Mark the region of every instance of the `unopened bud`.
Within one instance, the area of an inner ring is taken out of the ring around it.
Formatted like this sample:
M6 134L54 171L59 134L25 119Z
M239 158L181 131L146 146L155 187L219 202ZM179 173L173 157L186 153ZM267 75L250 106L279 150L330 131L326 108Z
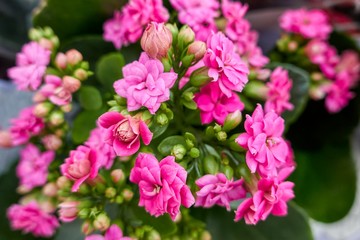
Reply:
M37 41L42 37L42 33L37 29L35 28L31 28L29 32L29 39L34 40L32 41Z
M110 224L110 220L106 213L100 213L96 218L93 223L94 228L100 231L105 231L109 228Z
M61 139L57 136L53 134L49 135L48 135L42 138L42 140L41 140L47 150L52 150L56 151L57 150L61 147L63 143Z
M316 81L320 81L324 79L324 76L319 72L315 72L311 74L311 80Z
M38 41L39 45L40 45L44 48L50 50L52 50L54 48L54 44L48 39L44 38L42 38Z
M288 44L288 50L289 52L293 52L297 50L298 48L298 43L295 41L290 41Z
M125 180L125 176L123 171L121 170L123 169L116 169L112 171L111 174L111 178L114 183L119 183L120 181L120 183L124 181Z
M88 221L85 221L82 225L81 231L86 235L87 235L91 234L94 230L94 229L91 223L89 222L91 221L86 220Z
M218 141L222 141L220 142L225 141L226 141L227 137L227 136L226 132L222 131L221 131L217 133L216 134L216 139L217 137Z
M200 156L200 152L198 148L191 148L189 154L192 158L198 158Z
M64 122L64 113L60 111L56 111L52 113L51 114L49 118L50 122L52 126L58 126Z
M109 198L110 199L115 197L116 195L116 189L112 187L110 187L105 190L105 194L106 198Z
M0 131L0 148L8 148L12 147L12 141L10 132L5 130L1 130L3 131Z
M83 58L82 54L78 51L74 49L70 49L72 50L67 51L65 55L66 55L66 59L68 64L72 65L76 65L77 64L83 60Z
M260 70L256 70L256 76L258 80L264 80L264 81L269 78L271 74L271 70L269 69L258 69Z
M52 103L48 102L44 102L40 103L37 103L39 104L35 105L33 112L34 115L40 118L42 118L48 115L48 114L52 109L54 105Z
M42 192L45 196L52 197L56 196L58 191L58 189L56 183L52 182L51 182L49 183L48 183L43 187Z
M63 112L67 113L71 111L72 109L72 104L68 104L64 105L60 107Z
M85 70L80 68L78 69L74 72L74 76L81 81L83 81L87 79L88 77L88 72Z
M212 238L211 234L209 233L211 232L209 232L205 230L205 231L202 232L201 236L201 240L211 240Z
M239 152L243 152L246 150L238 144L236 140L240 134L236 134L232 135L229 139L228 137L227 144L230 148L231 150Z
M152 230L148 233L147 238L147 239L152 240L161 240L161 236L160 236L159 232L155 231L156 230Z
M50 213L54 212L56 209L55 205L51 202L47 200L45 201L43 201L39 202L40 208L44 211Z
M194 55L195 59L194 59L196 62L202 59L206 51L206 44L204 42L200 41L195 41L189 45L187 53L191 55Z
M61 176L57 179L56 184L59 189L67 188L71 186L70 180L68 178L64 176Z
M205 173L211 174L213 175L217 173L219 169L219 164L216 160L214 156L210 155L206 155L203 159L203 165Z
M193 42L195 38L195 34L193 30L187 25L184 25L180 30L178 36L178 42L180 49L187 46L189 44Z
M231 167L227 165L228 166L224 166L222 172L223 170L223 172L226 176L228 179L232 179L233 178L233 174L234 172L232 168L233 167Z
M17 187L16 192L22 195L24 195L30 191L30 190L32 190L27 187L23 185L21 185Z
M215 134L216 133L217 133L221 131L222 129L221 125L220 125L216 123L214 127Z
M187 152L185 147L181 144L178 144L176 145L172 148L171 155L175 156L176 160L182 160L186 153Z
M193 86L198 87L204 86L210 82L212 78L208 76L208 68L204 66L192 72L190 76L190 82Z
M195 58L195 56L193 55L186 55L181 59L182 67L188 68L186 67L190 67L193 62Z
M205 133L206 137L211 138L213 138L215 134L214 127L212 126L208 126L205 131Z
M147 26L142 36L141 41L141 46L144 51L152 58L156 58L161 60L163 58L167 56L167 51L171 48L172 42L172 34L170 30L162 23L151 22Z
M173 39L177 39L178 33L179 31L176 25L177 24L173 24L167 23L165 26L169 29L172 34Z
M58 210L59 215L59 219L63 222L70 222L74 221L77 217L79 211L78 208L79 202L77 201L66 201L59 204L59 212Z
M64 89L65 89L72 93L77 91L80 88L81 84L80 80L77 79L73 77L69 76L64 76L63 79L63 85Z
M33 99L32 97L33 102L38 103L42 102L48 99L44 96L44 95L39 92L36 92L33 97Z
M236 110L235 112L228 114L228 115L225 119L224 123L223 128L224 131L227 132L233 129L239 125L242 120L242 115L240 110Z
M67 58L65 54L61 52L60 52L56 55L55 60L55 65L60 69L64 69L67 67L68 61L67 63Z
M167 116L165 115L167 114L162 113L156 116L156 121L158 124L163 126L164 125L168 124L169 121Z
M132 197L133 199L134 194L131 190L127 189L124 189L122 193L122 195L125 201L129 201L127 202L131 201Z

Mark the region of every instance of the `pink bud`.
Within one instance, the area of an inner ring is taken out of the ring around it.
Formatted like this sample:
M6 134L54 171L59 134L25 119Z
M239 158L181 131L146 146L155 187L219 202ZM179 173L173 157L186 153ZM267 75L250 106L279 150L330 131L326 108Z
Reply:
M108 229L110 225L110 220L108 216L104 213L100 213L96 218L93 223L94 228L100 231L104 231Z
M34 115L40 118L42 118L46 116L47 116L47 115L50 111L52 107L52 104L50 103L40 103L36 105L35 106L33 112Z
M38 45L40 45L46 49L51 50L55 47L54 46L53 42L48 39L44 38L41 38L38 43L40 44Z
M63 222L71 222L77 218L78 210L77 205L78 207L79 203L78 201L66 201L59 204L59 212L58 210L59 215L59 219Z
M48 201L43 201L39 202L40 208L44 211L48 213L53 213L56 209L53 203L47 200Z
M62 145L62 141L58 136L51 134L52 135L48 135L42 138L42 140L41 140L47 150L53 150L55 151L59 149Z
M188 54L193 54L195 57L195 61L198 61L202 59L206 51L206 44L204 42L200 41L196 41L192 43L191 43L188 48Z
M66 68L68 63L67 62L67 58L65 54L60 52L56 55L55 62L55 64L58 68L63 69L65 69Z
M114 183L118 183L119 181L123 181L125 178L123 171L120 169L116 169L112 171L111 174L111 178Z
M58 189L56 183L52 182L49 182L51 183L47 183L43 188L42 191L44 195L49 197L53 197L57 195Z
M74 72L74 76L81 81L86 80L88 76L88 74L86 70L80 68L78 69Z
M33 97L33 99L32 97L33 102L38 103L45 101L47 99L44 95L39 92L36 92Z
M61 106L61 110L66 113L70 112L72 109L72 104L66 104L68 105Z
M85 221L82 226L82 233L85 233L83 234L88 235L94 231L94 229L90 222L89 221Z
M71 186L70 180L66 177L65 176L61 176L57 179L56 184L59 189L61 189Z
M64 89L65 89L72 93L77 91L80 87L81 86L81 82L77 79L73 77L69 76L64 76L63 79L63 85Z
M12 147L12 143L11 136L10 132L6 131L7 130L3 130L1 131L0 132L0 147L3 148L8 148Z
M167 53L171 46L172 42L172 34L170 30L162 23L151 22L148 25L144 32L144 33L141 39L141 46L144 51L152 58L162 59L163 58L167 56Z
M293 52L297 50L298 48L298 43L295 41L290 41L288 44L288 50L291 52Z
M78 51L74 49L72 49L66 52L66 56L67 62L71 65L75 65L81 61L83 60L83 58L82 54Z
M124 189L122 193L122 195L125 201L130 201L133 197L134 193L130 190L128 189Z

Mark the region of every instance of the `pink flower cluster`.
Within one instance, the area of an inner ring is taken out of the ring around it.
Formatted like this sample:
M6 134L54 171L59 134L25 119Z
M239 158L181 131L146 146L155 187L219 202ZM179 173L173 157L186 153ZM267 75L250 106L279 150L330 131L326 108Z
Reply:
M289 78L287 70L280 67L277 67L272 73L270 77L270 81L266 85L268 88L267 97L264 108L265 112L275 111L279 116L286 110L291 110L294 108L293 104L289 102L290 100L290 93L292 86L292 80Z
M267 57L263 55L262 50L257 46L258 36L257 32L251 30L250 22L246 19L244 17L248 9L247 4L243 5L238 2L233 2L229 0L222 0L222 12L226 20L225 34L234 42L236 50L243 60L247 62L251 67L256 68L261 68L266 65L270 61Z
M20 186L24 188L27 191L31 191L34 187L43 186L47 182L48 170L49 165L54 159L55 155L55 151L48 151L41 153L39 149L33 144L28 144L25 148L21 150L20 155L20 160L17 166L16 171L17 176L20 181Z
M16 57L16 65L18 66L13 67L8 70L8 75L14 82L19 90L36 90L40 85L42 81L42 78L45 73L46 68L50 61L51 51L42 47L41 45L36 42L29 42L22 47L22 52L18 53Z
M169 13L163 5L162 0L131 0L122 8L121 12L116 11L113 18L105 22L103 27L104 31L103 38L107 41L111 41L118 50L123 46L126 46L139 40L143 32L144 27L151 22L155 22L159 23L166 22L169 18Z
M303 8L301 9L293 10L289 10L282 14L280 18L280 27L286 32L298 34L307 39L311 39L315 38L320 39L327 39L332 30L332 28L329 22L327 15L321 10L308 10Z
M97 234L93 234L86 237L85 240L130 240L133 238L123 236L123 232L122 231L117 225L114 224L110 226L107 231L106 231L104 236Z
M178 12L178 16L180 23L189 25L195 33L196 39L202 41L206 41L209 35L213 32L217 31L216 23L215 22L215 18L219 16L219 12L218 12L220 5L217 0L209 0L205 1L199 0L170 0L172 7Z
M195 200L189 188L186 184L187 173L185 169L176 163L173 156L169 156L163 159L159 162L152 154L140 153L135 161L135 165L130 174L130 181L139 185L140 197L139 206L144 206L146 211L147 211L152 215L157 217L166 213L168 213L173 221L179 213L181 204L187 208L194 204Z
M31 137L39 135L44 128L45 127L43 119L35 116L33 113L34 109L34 107L29 107L22 110L19 115L18 118L11 119L11 123L10 130L12 142L13 145L16 146L27 143L30 139Z
M119 80L114 83L114 88L117 94L127 99L127 105L128 111L134 111L139 109L143 106L149 109L151 114L155 114L160 107L161 103L170 99L170 89L174 84L177 78L177 74L173 72L164 72L164 66L158 59L150 59L147 54L143 52L140 57L139 61L135 61L123 67L123 74L124 78Z
M241 101L239 97L235 92L231 92L231 96L229 97L222 93L217 83L212 82L208 84L200 89L200 92L196 94L194 99L200 111L201 122L204 124L208 124L215 120L218 124L223 125L226 118L228 114L232 113L238 110L241 111L244 109L244 105Z
M37 237L51 237L59 226L59 223L56 217L46 212L41 209L37 202L33 201L25 205L13 204L7 211L7 216L10 222L12 228L16 230L21 230L25 233L31 233Z

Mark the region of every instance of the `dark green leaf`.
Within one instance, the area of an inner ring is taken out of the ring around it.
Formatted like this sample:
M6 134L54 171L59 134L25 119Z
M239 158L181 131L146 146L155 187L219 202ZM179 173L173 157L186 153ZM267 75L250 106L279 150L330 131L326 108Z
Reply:
M192 110L196 110L197 108L197 104L192 100L190 101L182 101L183 105L187 108Z
M87 110L97 110L101 108L102 106L102 98L100 92L95 87L89 86L84 86L80 89L79 94L79 102L82 107Z
M174 145L181 144L184 146L186 146L186 142L184 137L182 136L171 136L162 140L158 147L158 151L163 155L165 156L170 155L172 149Z
M103 85L106 89L113 91L113 83L117 80L121 79L122 77L122 68L125 64L125 61L123 56L119 53L111 53L104 56L97 62L96 69L96 74L97 78Z
M105 112L105 109L99 109L101 110L93 111L83 111L77 115L75 119L73 124L72 137L73 141L78 144L83 143L88 138L90 131L96 127L96 122L99 116L104 112Z
M358 45L355 40L345 33L343 32L333 31L330 36L329 41L331 45L335 46L338 51L341 52L349 49L356 50L359 54L360 52Z

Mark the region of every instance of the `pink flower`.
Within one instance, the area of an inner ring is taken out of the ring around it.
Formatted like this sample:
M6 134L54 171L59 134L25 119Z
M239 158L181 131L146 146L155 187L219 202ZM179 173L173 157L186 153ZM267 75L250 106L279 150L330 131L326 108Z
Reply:
M348 51L345 51L341 54L339 62L336 67L336 71L338 75L343 73L344 72L348 73L350 87L351 86L352 87L356 86L356 85L360 79L360 61L358 53L355 52L350 50L346 50Z
M13 204L7 211L7 216L10 222L12 229L17 230L21 230L25 233L31 233L37 237L50 237L55 234L56 228L59 228L59 223L56 217L48 213L43 211L37 203L33 201L25 205Z
M161 103L170 99L170 89L174 84L178 74L171 72L164 72L164 68L161 62L156 59L149 59L146 53L142 53L140 57L139 61L135 61L123 67L123 72L124 78L119 80L114 83L114 88L117 94L127 99L127 106L129 111L134 111L139 109L143 106L149 109L151 114L155 114L160 107Z
M283 14L280 18L280 27L287 32L298 34L308 39L317 38L324 40L327 39L332 30L332 28L329 22L326 14L321 10L307 10L303 8L295 10L289 10L283 13Z
M47 66L49 64L50 60L51 51L46 49L41 46L36 42L29 42L22 47L22 52L17 54L16 59L16 67L9 68L8 73L9 77L13 80L19 90L36 90L40 85Z
M162 23L159 24L155 22L150 22L152 23L149 23L144 32L141 39L141 46L143 50L147 53L149 57L154 58L160 59L161 60L162 58L167 56L167 53L170 48L172 44L172 34L168 28Z
M346 106L347 106L349 102L355 95L354 93L350 91L350 84L351 80L349 76L345 71L337 76L337 79L331 84L327 95L325 99L325 106L327 110L331 113L336 113L340 111Z
M97 127L90 132L90 135L88 139L84 144L92 149L96 150L98 155L98 159L100 160L101 164L102 167L103 165L106 169L110 169L112 167L114 160L116 156L115 152L112 146L106 143L106 134L107 130L101 127Z
M228 180L224 174L219 173L216 175L206 175L196 180L196 185L201 188L196 194L197 196L195 206L202 206L206 208L209 208L215 205L224 206L230 212L230 202L241 199L246 197L246 191L243 186L243 180L241 179L236 181Z
M25 148L21 150L20 155L20 161L16 169L16 174L20 181L20 186L23 186L26 190L31 191L34 187L43 186L47 182L48 170L49 165L54 159L55 155L54 151L48 151L41 153L39 149L33 144L28 144Z
M43 130L44 126L44 122L42 118L40 118L36 117L33 113L34 107L32 106L33 107L28 107L22 110L19 114L18 118L12 119L11 118L11 122L10 131L13 145L17 146L28 142L30 138L39 134Z
M47 98L53 103L56 105L61 106L66 105L70 103L72 99L72 95L70 91L63 86L63 83L61 78L57 76L53 75L46 75L45 80L45 84L40 88L39 93L46 98Z
M165 213L169 213L170 216L174 221L180 210L180 204L188 208L193 205L195 201L188 186L186 184L187 173L184 168L175 162L173 156L169 156L163 159L159 162L152 154L140 153L136 159L134 168L131 170L130 177L130 181L139 185L140 197L139 206L144 206L146 211L147 211L152 215L157 217Z
M231 97L233 89L235 91L241 92L248 80L247 76L250 70L247 67L234 51L234 47L232 42L220 32L219 32L210 36L207 41L207 45L208 49L204 57L204 64L209 68L208 75L213 78L213 81L218 82L219 86L221 90L227 97Z
M123 234L122 230L115 224L112 224L109 229L106 231L105 236L104 236L97 234L90 235L85 238L85 240L129 240L133 239L129 237L124 237Z
M247 115L244 125L246 132L239 135L236 141L239 145L247 150L246 157L246 162L252 173L258 172L262 177L277 176L277 168L285 163L289 152L288 146L282 137L284 129L284 120L272 111L264 114L262 107L259 104L254 111L252 116Z
M70 222L74 221L77 217L78 211L79 211L77 207L78 207L79 203L78 201L66 201L59 204L59 209L58 213L59 215L59 219L63 222Z
M140 146L140 137L146 145L150 144L153 135L150 131L148 127L140 118L128 116L124 116L117 112L107 112L99 117L98 122L100 126L106 129L104 134L106 143L111 145L118 156L131 156L139 150Z
M60 167L62 175L63 175L70 179L76 181L72 187L72 192L77 192L81 184L88 179L94 179L98 175L98 171L100 166L100 163L98 159L96 151L88 147L80 145L76 150L70 151L70 155Z
M270 77L270 81L266 85L268 88L267 99L265 105L265 112L269 112L273 109L279 116L286 110L290 111L294 108L293 104L289 102L290 100L290 93L292 86L292 81L288 75L288 71L278 66L272 73Z
M327 60L325 55L331 47L326 41L317 39L314 39L307 43L307 44L304 49L306 54L309 58L312 63L317 64L322 64L326 62Z
M219 124L223 125L226 118L228 114L232 113L238 110L242 111L244 109L244 105L241 101L239 97L236 93L232 92L231 93L230 97L228 97L222 93L217 83L210 83L205 86L201 88L200 93L195 94L194 100L197 104L197 105L200 110L200 115L202 124L208 124L215 120Z

